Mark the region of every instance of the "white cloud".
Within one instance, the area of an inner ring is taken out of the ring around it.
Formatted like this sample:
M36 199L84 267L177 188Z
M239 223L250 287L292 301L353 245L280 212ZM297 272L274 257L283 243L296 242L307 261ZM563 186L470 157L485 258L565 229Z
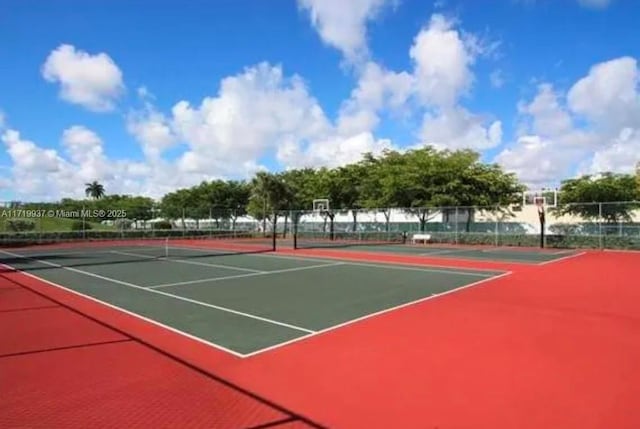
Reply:
M184 101L177 103L172 110L171 124L176 136L188 144L188 150L179 161L180 168L187 171L211 174L213 172L225 175L238 173L238 169L244 172L255 167L257 160L277 147L282 142L289 139L300 141L324 137L330 130L330 125L317 101L309 94L303 81L298 77L286 78L281 68L262 63L255 67L248 68L242 74L226 78L222 81L219 93L216 97L205 97L197 108Z
M50 53L42 68L42 75L48 82L60 83L60 97L69 102L80 105L90 110L100 112L113 110L117 99L124 90L121 71L111 58L105 52L93 55L77 49L70 45L61 45Z
M378 112L382 109L398 110L404 107L414 90L414 79L412 75L406 72L395 72L387 70L372 61L363 66L363 71L359 78L357 87L353 90L350 98L342 105L338 120L338 127L340 135L352 135L371 131L378 125L379 119Z
M569 90L566 99L549 84L540 85L536 96L529 104L521 103L519 110L525 122L521 137L512 145L497 156L496 160L510 171L514 171L522 178L530 183L555 183L574 174L610 171L617 172L631 172L640 152L638 136L640 132L640 93L638 87L639 71L635 60L628 58L620 58L594 65L586 76L578 80ZM532 172L532 166L544 165Z
M531 128L534 133L547 137L557 136L571 131L573 127L572 119L568 111L560 105L559 96L554 90L553 86L549 84L542 84L538 86L538 92L533 101L528 105L521 105L519 108L520 113L527 115L532 119L532 123Z
M624 127L640 127L640 93L638 89L640 81L640 73L636 59L628 57L623 57L595 65L590 70L588 75L577 82L570 90L568 94L568 105L576 113L582 115L601 128L605 128L612 133Z
M2 110L0 110L0 131L2 131L6 126L6 116Z
M145 110L133 112L127 116L127 131L132 134L141 145L144 153L148 160L153 161L158 160L166 150L170 148L176 144L177 139L172 130L168 119L161 113L155 110L152 106L148 105Z
M94 180L99 180L110 194L125 193L148 196L158 198L176 188L190 186L213 177L202 174L192 174L179 171L175 164L160 160L154 163L147 163L124 160L109 159L104 152L102 139L92 131L83 126L76 125L64 130L61 140L63 151L52 149L44 149L32 141L23 139L17 130L7 130L1 137L13 162L10 178L4 181L16 198L27 200L53 200L65 197L83 198L85 183Z
M432 16L428 27L422 29L415 38L409 54L415 65L415 76L418 94L424 104L442 107L450 107L456 104L459 98L469 90L475 78L470 68L476 58L473 51L477 50L475 43L466 43L461 34L452 27L455 23L438 14Z
M596 152L586 169L585 173L597 173L609 171L631 174L635 173L635 167L640 161L640 129L636 129L624 128L620 134L607 144L605 148Z
M421 142L442 149L461 149L470 148L476 150L484 150L500 145L502 137L502 125L500 121L494 121L486 126L485 121L481 117L474 115L463 108L458 107L443 110L436 115L426 114L423 122L421 134Z
M324 139L316 140L304 146L294 141L283 142L278 148L277 158L286 168L296 168L322 166L334 167L359 161L365 153L370 152L378 155L385 149L393 149L391 141L382 139L376 139L369 131L347 137L334 136Z
M2 136L2 140L6 147L8 153L14 162L14 168L25 171L34 170L42 171L46 173L54 173L60 170L62 161L57 155L55 150L41 148L31 141L22 139L19 132L12 130L7 130Z
M521 181L535 188L556 186L559 178L564 179L571 176L571 172L577 162L584 154L584 149L579 146L562 145L553 140L545 139L536 135L526 135L518 138L516 145L503 151L497 156L496 161L503 165L507 171L516 173Z
M59 157L55 150L41 148L31 141L21 138L20 132L9 129L2 134L1 139L5 146L9 155L13 162L12 169L12 187L19 193L23 193L27 195L47 195L47 186L50 186L52 179L54 180L59 177L65 169L65 164L63 159Z
M111 168L103 150L103 143L99 136L91 130L83 126L76 125L64 130L62 137L62 143L68 155L71 162L76 166L75 175L81 180L85 182L96 180L105 180L110 178L110 172Z
M385 5L394 3L398 0L298 0L299 7L309 12L312 24L325 43L340 50L347 60L355 62L366 58L368 54L366 28L367 22L375 18Z

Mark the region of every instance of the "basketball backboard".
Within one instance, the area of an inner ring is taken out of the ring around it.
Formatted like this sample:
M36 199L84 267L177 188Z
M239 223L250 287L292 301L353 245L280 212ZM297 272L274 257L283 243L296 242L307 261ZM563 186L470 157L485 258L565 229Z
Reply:
M558 191L554 189L549 190L543 189L544 190L530 191L525 191L523 194L523 206L538 206L541 204L546 208L552 208L557 206L558 198Z

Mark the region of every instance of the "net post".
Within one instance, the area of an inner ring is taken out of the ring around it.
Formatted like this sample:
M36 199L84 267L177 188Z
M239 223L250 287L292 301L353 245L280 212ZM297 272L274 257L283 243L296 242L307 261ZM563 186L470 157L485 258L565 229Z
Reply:
M271 249L272 251L276 251L277 241L277 235L276 224L274 223L272 235L271 245ZM274 215L274 222L275 220L275 213Z
M164 251L165 257L166 258L170 257L169 256L169 237L167 236L164 241L165 241Z

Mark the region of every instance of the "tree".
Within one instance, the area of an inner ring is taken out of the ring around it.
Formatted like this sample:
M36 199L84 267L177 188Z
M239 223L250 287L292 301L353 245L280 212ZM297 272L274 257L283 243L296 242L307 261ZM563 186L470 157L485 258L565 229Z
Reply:
M636 186L637 193L640 195L640 162L639 160L636 164L635 174Z
M296 169L288 170L280 174L280 176L290 191L290 203L284 215L284 233L283 238L286 238L287 226L288 220L290 216L293 224L293 230L296 231L301 217L305 210L311 207L314 199L318 196L318 188L317 184L318 180L318 174L316 170L308 168Z
M231 224L232 230L235 230L238 217L245 215L247 211L247 207L251 193L250 185L243 181L229 181L225 184L227 185L225 200L225 205L231 209L230 213L232 225Z
M189 206L192 196L189 189L180 189L163 196L160 205L162 216L168 219L174 220L175 219L181 219L183 229L186 229L185 218L185 208Z
M86 196L90 197L97 200L105 196L105 190L104 186L97 181L93 181L93 182L85 184L85 192Z
M290 187L286 184L281 175L264 172L260 172L253 178L251 186L252 190L247 210L255 218L263 221L263 230L266 235L266 221L271 218L274 232L275 234L278 215L279 211L289 208L293 199L293 193Z
M517 200L523 188L514 175L503 172L498 165L486 165L481 163L479 154L469 150L449 151L438 151L428 146L423 148L400 153L393 151L388 151L378 158L368 155L363 162L367 173L363 182L361 198L366 207L402 207L419 219L421 232L426 229L426 224L434 215L443 211L443 207L464 206L490 206L492 211ZM469 229L473 211L469 209L467 215L467 229ZM389 210L385 214L388 224Z
M585 175L579 178L566 180L561 183L558 206L554 211L560 215L570 214L580 216L586 219L603 219L608 223L631 220L631 211L638 208L638 203L633 202L639 199L639 194L634 176L626 174L616 174L608 172L598 176Z

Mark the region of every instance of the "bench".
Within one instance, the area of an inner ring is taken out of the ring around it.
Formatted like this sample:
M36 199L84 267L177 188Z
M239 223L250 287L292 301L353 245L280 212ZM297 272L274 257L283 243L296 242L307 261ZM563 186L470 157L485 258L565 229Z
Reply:
M412 244L417 244L415 243L421 242L425 243L425 244L431 240L431 235L429 234L413 234L411 240L412 240Z

